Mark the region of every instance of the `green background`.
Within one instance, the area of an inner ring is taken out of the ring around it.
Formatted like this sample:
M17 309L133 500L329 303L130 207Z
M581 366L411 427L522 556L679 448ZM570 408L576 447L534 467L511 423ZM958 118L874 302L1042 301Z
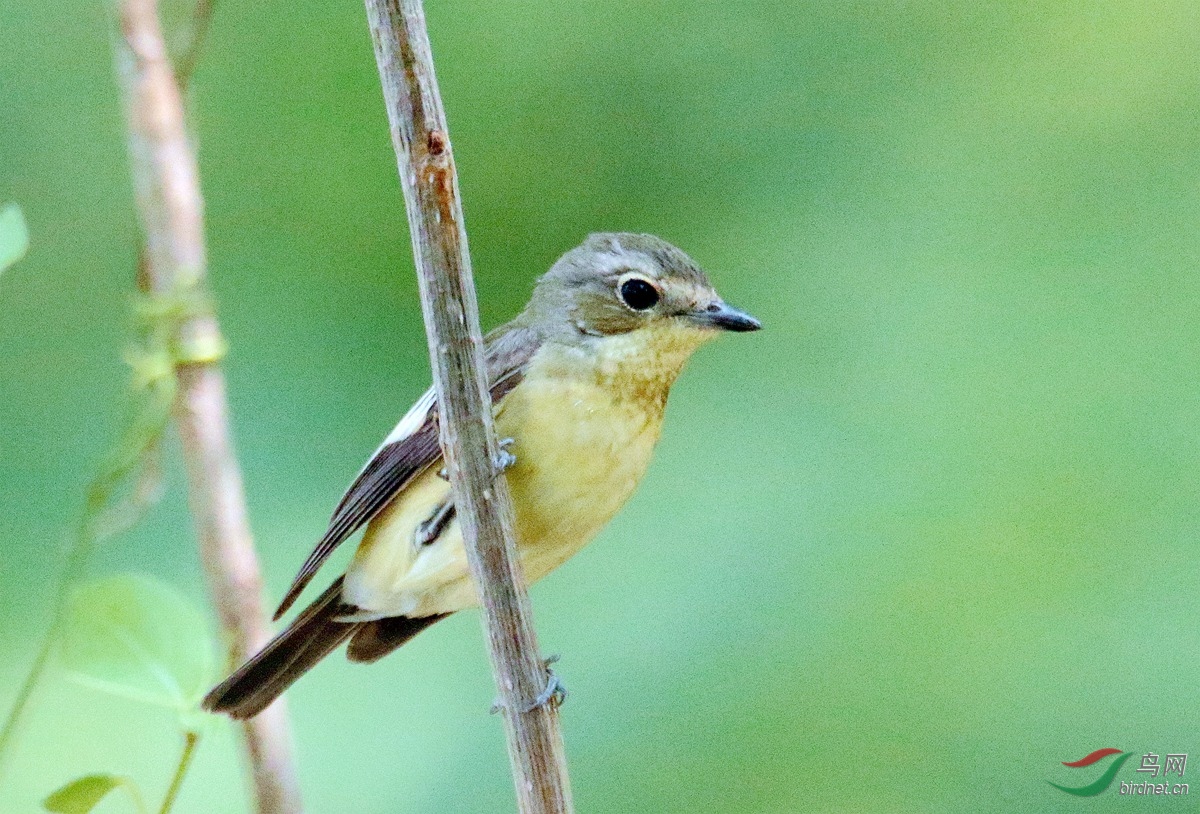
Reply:
M633 0L429 2L428 17L460 172L485 327L506 320L523 305L535 276L591 230L654 231L683 247L708 269L725 297L763 319L762 333L728 337L701 352L675 389L660 451L642 489L596 544L532 591L540 634L572 693L562 716L580 812L999 812L1119 810L1151 803L1067 797L1045 781L1081 786L1100 772L1060 766L1097 748L1200 753L1200 581L1195 554L1200 516L1200 5L1193 2L637 2ZM287 586L349 478L429 379L402 204L362 7L354 2L220 2L191 103L207 205L211 274L231 352L225 364L250 505L272 599ZM6 707L33 654L84 484L119 427L127 372L120 361L137 237L103 3L0 0L0 197L23 204L34 241L28 258L0 279L0 703ZM289 693L306 800L312 812L491 812L511 810L512 790L476 615L446 621L396 656L368 669L332 657ZM130 772L157 798L171 771L179 740L170 714L95 693L52 675L39 695L0 797L0 811L26 812L59 783L90 770ZM93 570L144 569L205 600L176 464L166 500L136 532L105 544ZM202 745L178 812L246 811L245 785L233 729L221 724ZM1196 811L1197 794L1161 804Z

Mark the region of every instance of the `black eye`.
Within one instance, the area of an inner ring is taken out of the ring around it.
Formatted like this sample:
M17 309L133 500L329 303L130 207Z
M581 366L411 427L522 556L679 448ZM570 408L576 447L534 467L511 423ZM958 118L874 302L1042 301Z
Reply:
M660 296L658 290L649 282L640 278L631 278L621 283L619 290L619 297L625 305L634 310L639 311L650 309L658 303Z

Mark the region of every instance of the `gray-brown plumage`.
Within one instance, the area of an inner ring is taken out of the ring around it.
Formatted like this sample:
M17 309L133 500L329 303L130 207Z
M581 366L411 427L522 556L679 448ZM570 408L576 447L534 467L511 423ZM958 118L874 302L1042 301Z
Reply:
M598 234L565 255L539 281L523 314L485 337L485 356L498 433L511 439L516 462L505 474L513 496L516 543L523 573L530 584L558 566L593 538L630 496L645 471L658 438L668 390L693 351L720 331L757 331L757 321L724 303L692 260L680 250L650 235ZM379 659L448 614L477 603L448 483L439 474L438 413L432 392L427 392L372 456L336 508L328 528L283 599L276 617L286 612L336 547L365 526L366 532L347 571L260 653L207 695L205 708L243 718L255 715L323 657L349 639L348 658L365 663Z
M379 513L396 494L435 463L441 460L437 406L431 401L427 410L413 429L394 439L390 435L371 458L336 506L327 530L297 574L274 615L275 620L281 618L293 604L327 558L342 543ZM497 329L485 338L485 356L493 404L499 404L506 394L520 383L524 366L536 351L540 343L534 331L510 324Z

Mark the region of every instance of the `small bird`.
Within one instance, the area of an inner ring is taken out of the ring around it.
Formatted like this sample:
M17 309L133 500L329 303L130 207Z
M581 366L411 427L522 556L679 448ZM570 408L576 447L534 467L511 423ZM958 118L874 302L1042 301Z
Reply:
M531 585L574 555L606 525L632 494L646 470L659 435L669 389L694 351L722 331L756 331L760 322L723 302L699 267L683 251L652 235L600 232L560 258L539 281L524 312L485 337L485 358L497 429L516 461L505 471L513 500L515 541L524 578ZM416 403L374 453L337 505L327 531L302 567L274 616L278 620L292 605L333 550L365 525L366 529L348 570L273 640L205 698L204 707L242 720L256 715L315 664L348 639L347 655L352 662L374 662L447 615L478 604L450 487L442 470L436 398L431 389Z

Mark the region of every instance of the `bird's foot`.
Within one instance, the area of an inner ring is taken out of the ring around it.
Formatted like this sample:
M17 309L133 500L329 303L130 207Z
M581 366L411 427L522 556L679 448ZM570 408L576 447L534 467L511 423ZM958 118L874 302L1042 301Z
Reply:
M498 450L493 462L495 469L497 475L502 474L516 464L517 460L514 454L510 451L510 447L515 443L513 438L507 437L498 441Z
M509 449L515 442L513 438L508 437L498 440L498 451L493 461L494 470L497 475L504 473L516 463L516 458ZM437 473L440 478L448 482L450 480L447 467L442 467Z
M448 499L436 507L432 514L418 525L414 532L414 542L417 548L421 548L435 542L448 525L455 515L455 507L452 500Z
M554 654L543 660L543 666L545 670L547 682L542 692L527 706L520 711L524 714L549 704L555 708L559 707L567 700L568 692L565 686L550 665L556 662L561 658L558 654ZM493 704L490 710L491 714L496 714L502 712L506 709L506 705L502 699L497 699Z
M561 658L558 654L553 654L542 661L546 673L547 683L545 688L523 712L528 712L549 704L556 708L560 707L566 700L568 696L568 692L565 686L552 668L550 666Z

